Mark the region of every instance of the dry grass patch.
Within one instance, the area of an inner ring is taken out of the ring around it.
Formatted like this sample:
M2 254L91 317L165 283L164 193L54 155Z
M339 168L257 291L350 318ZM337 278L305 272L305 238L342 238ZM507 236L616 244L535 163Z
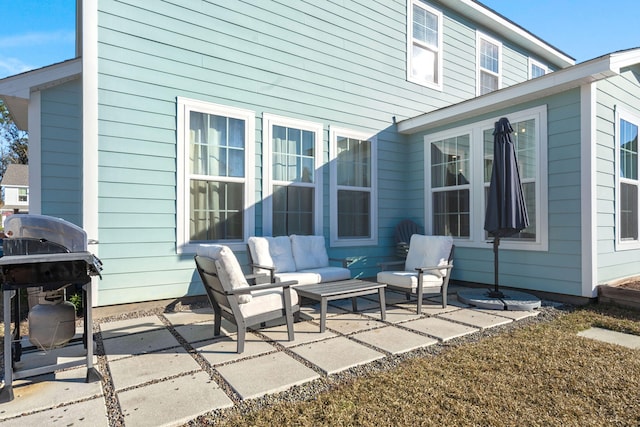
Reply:
M455 346L437 356L410 360L393 370L370 375L342 384L310 401L295 403L281 403L247 415L230 415L224 419L203 417L195 421L204 424L247 426L295 425L300 426L335 425L445 425L540 426L563 425L571 426L640 425L640 352L576 336L579 331L595 326L640 335L640 313L608 306L591 306L566 314L551 322L535 324L477 342Z

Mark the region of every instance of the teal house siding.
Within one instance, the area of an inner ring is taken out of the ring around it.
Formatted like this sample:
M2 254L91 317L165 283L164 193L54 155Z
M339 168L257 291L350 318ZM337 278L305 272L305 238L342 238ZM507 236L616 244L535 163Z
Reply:
M606 283L619 278L640 274L638 267L640 260L640 248L624 249L619 248L616 235L617 219L616 180L620 170L620 161L616 156L617 136L616 112L623 111L640 116L640 89L638 68L633 68L624 70L620 75L598 83L597 88L598 160L597 165L598 187L598 283Z
M42 213L53 216L62 218L82 227L82 114L81 107L82 103L81 80L75 80L41 91L41 156L43 160L41 166L41 182L42 194L41 205Z

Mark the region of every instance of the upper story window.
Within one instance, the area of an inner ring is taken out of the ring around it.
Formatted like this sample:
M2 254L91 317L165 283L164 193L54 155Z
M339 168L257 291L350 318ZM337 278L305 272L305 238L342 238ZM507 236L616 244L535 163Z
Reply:
M529 79L540 77L547 74L549 71L548 67L541 63L530 58L529 61Z
M178 253L193 252L201 243L221 242L232 246L246 241L253 228L253 176L255 117L254 112L193 100L178 98L178 134L177 239Z
M618 165L617 188L617 236L618 248L638 248L640 244L638 229L640 210L639 199L638 195L640 186L640 182L638 174L639 163L638 140L638 129L640 125L640 117L624 112L620 112L617 121L617 133L618 137L617 152Z
M477 95L483 95L501 88L502 70L502 46L500 42L478 32L477 41Z
M425 137L425 164L429 166L425 172L425 196L427 216L425 220L427 233L453 236L457 245L472 247L486 247L486 242L489 237L484 229L484 219L493 159L493 140L494 120L471 124L430 135ZM504 239L502 244L512 249L546 250L548 246L547 219L546 128L546 106L507 114L514 130L513 138L520 169L521 180L531 225L517 235Z
M303 121L263 113L264 156L263 175L264 191L263 214L263 234L275 236L297 234L305 235L322 234L322 175L321 171L322 161L322 124Z
M371 244L377 244L377 174L376 138L344 129L332 128L331 133L330 163L331 167L331 210L330 214L331 222L331 246L341 246Z
M28 202L28 188L19 188L18 191L18 201L21 202Z
M408 3L408 29L407 64L408 80L420 84L436 88L442 90L442 13L419 0L413 0Z

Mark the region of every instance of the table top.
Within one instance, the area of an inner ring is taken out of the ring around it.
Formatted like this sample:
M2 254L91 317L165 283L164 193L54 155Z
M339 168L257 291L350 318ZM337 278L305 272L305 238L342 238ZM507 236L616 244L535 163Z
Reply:
M325 282L317 284L299 285L294 285L293 288L302 296L314 295L322 297L337 295L353 292L370 290L373 291L386 287L386 284L356 279L345 280L332 282Z

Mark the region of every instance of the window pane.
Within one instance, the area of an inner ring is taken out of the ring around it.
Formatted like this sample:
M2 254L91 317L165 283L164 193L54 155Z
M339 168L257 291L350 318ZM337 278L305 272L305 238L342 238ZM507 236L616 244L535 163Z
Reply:
M531 73L532 78L535 78L540 77L546 74L546 70L543 68L535 64L532 64Z
M470 135L462 135L462 136L450 138L432 143L431 146L431 163L432 185L433 188L462 185L469 184L470 168Z
M341 137L337 137L337 179L338 185L366 187L371 187L371 153L370 142L351 138Z
M480 94L483 95L489 93L498 89L498 77L483 71L480 74L481 83L480 81Z
M245 135L245 121L226 117L191 111L190 116L190 147L189 152L190 162L190 173L197 175L221 176L230 177L241 177L245 176L244 163Z
M436 15L416 5L413 5L413 37L418 40L426 44L433 46L438 46L438 19Z
M634 184L621 183L620 192L620 203L621 209L620 216L621 240L638 240L638 186Z
M291 186L274 186L273 197L273 236L297 234L304 235L309 235L313 234L314 189L306 187Z
M438 54L434 51L421 46L414 44L412 50L412 58L411 62L412 70L411 72L412 76L423 81L435 83L439 80L438 71Z
M638 127L635 125L624 120L621 120L620 127L620 177L636 180L638 179L638 172L637 168L638 162Z
M240 183L231 183L197 180L191 180L190 185L190 241L230 240L241 240L243 236L243 205L244 185Z
M371 202L369 192L349 191L338 191L338 238L366 238L371 237L370 224L370 218L371 214L370 210Z
M536 157L536 146L535 123L535 119L519 122L512 124L514 131L512 136L522 179L534 179L536 175L536 168L537 164Z
M487 129L483 131L484 163L484 182L489 184L491 177L493 165L494 147L494 137L493 135L494 129Z
M272 130L273 158L273 180L296 182L314 182L315 146L315 136L314 132L274 125Z
M470 237L470 214L469 210L470 204L470 195L469 190L458 190L456 191L445 191L433 193L433 226L435 235L450 235L456 237Z
M499 50L498 46L490 42L485 40L481 40L480 63L481 68L483 68L497 74L499 71L499 56L498 54Z

